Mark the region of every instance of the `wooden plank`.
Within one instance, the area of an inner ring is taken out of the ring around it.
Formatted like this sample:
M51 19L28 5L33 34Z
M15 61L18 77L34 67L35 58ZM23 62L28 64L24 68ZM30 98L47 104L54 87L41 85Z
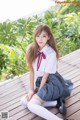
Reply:
M23 91L18 94L14 94L14 97L13 94L9 94L8 96L5 96L0 99L1 102L0 105L5 103L3 101L7 100L5 101L7 102L8 101L15 98L16 97L20 96L23 92ZM10 99L10 98L11 98L12 99Z
M63 60L61 61L66 61L64 62L71 61L69 62L73 61L76 61L78 59L79 61L79 54L75 53L75 54L68 55L67 57L59 58Z
M25 93L23 92L18 95L16 95L12 97L8 98L8 96L6 100L3 100L5 99L0 100L1 104L0 102L1 107L0 105L0 111L2 107L1 106L5 105L3 104L7 104L7 103L12 101L13 99L13 101L18 98L20 97L21 99L21 95L22 96L26 94L26 90ZM10 105L10 107L11 107L11 106Z
M80 74L76 74L77 75L71 77L69 78L73 81L71 82L77 82L79 80L80 76Z
M27 114L23 116L22 114L22 117L17 118L17 120L33 120L34 117L36 117L36 115L32 113L28 114ZM12 118L12 120L13 120L13 119Z
M6 92L5 92L0 95L0 99L3 97L8 96L10 93L12 96L22 91L25 91L24 87L18 86L14 89L11 89ZM5 89L5 88L4 87L4 89Z
M71 115L79 110L80 110L80 101L77 102L68 108L67 109L67 116L66 114L67 117Z
M70 116L65 119L72 120L80 120L80 110L76 112Z
M76 68L70 65L65 64L67 65L60 67L62 68L58 68L58 71L61 73L65 73L66 71L66 73L71 71L75 69Z
M17 107L9 111L10 115L10 117L14 116L14 115L19 113L20 112L21 114L22 111L29 112L31 112L27 109L25 108L27 107L21 106L17 106Z
M31 120L44 120L46 119L42 119L41 117L35 117Z
M76 68L69 65L70 66L65 67L62 69L58 69L58 72L62 74L66 74L71 72L75 70L80 70L80 68Z
M25 91L28 87L29 86L28 83L30 82L25 82L25 84L19 83L21 84L17 84L13 86L9 89L5 90L7 91L4 90L1 94L0 97L1 99L1 96L5 96L6 95L14 92L21 89L21 88ZM3 88L5 89L5 87Z
M76 69L66 74L62 74L61 72L61 76L62 75L64 79L71 79L78 75L79 75L79 71L80 71L79 69Z
M12 81L13 83L13 79L15 82L18 78L22 78L26 76L27 78L29 73L28 71L27 73L26 73L23 75L21 75L17 76L12 79L0 82L0 88L4 86L4 85L11 84Z
M21 85L22 85L22 84L24 81L25 76L24 78L23 76L22 81L20 81L20 78L18 78L15 80L13 79L11 83L10 81L8 85L8 83L2 86L2 88L0 85L0 94L7 91L8 90L13 88L14 86L16 89L16 86ZM26 75L26 83L28 81L28 77ZM4 90L4 88L5 88L5 89Z
M75 82L75 83L73 87L73 88L77 88L75 87L80 86L80 81L79 81Z
M79 55L75 56L75 55L71 57L68 57L68 58L64 60L63 58L62 61L62 62L66 64L71 65L77 68L80 68L80 56Z
M79 55L80 53L76 52L74 53L68 54L62 57L59 58L62 59L64 61L71 60L69 61L76 60L76 58L79 58ZM71 58L71 59L70 60L70 58ZM74 58L74 59L73 60L73 58Z
M14 95L14 96L9 98L9 100L7 97L7 101L6 99L5 101L3 97L2 102L0 107L0 110L2 110L6 108L9 109L13 107L11 106L17 102L19 102L21 98L25 95L27 95L28 91L24 91L19 94Z
M76 95L76 94L80 92L80 86L77 87L72 90L72 92L70 96L66 98L66 100L71 98L71 97Z
M25 111L19 111L19 114L16 114L9 118L9 120L18 120L16 119L20 118L25 115L29 115L27 114L31 112L26 110L28 109L23 110ZM34 113L33 115L35 116Z
M66 59L70 56L76 55L76 54L80 55L79 52L80 54L80 49L79 49L77 50L76 50L64 56L60 57L62 59Z
M70 106L76 102L80 101L79 100L79 94L78 92L75 96L71 96L67 101L66 99L66 104L65 102L66 107Z
M80 68L80 58L76 58L76 60L72 61L67 61L67 62L65 61L63 62L69 65L71 65L76 68Z

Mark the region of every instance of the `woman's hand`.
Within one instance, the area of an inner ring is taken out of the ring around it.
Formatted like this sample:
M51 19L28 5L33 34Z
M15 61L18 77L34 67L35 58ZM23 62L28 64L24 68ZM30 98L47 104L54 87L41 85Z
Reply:
M30 90L27 96L27 100L30 101L30 100L35 93L33 90Z

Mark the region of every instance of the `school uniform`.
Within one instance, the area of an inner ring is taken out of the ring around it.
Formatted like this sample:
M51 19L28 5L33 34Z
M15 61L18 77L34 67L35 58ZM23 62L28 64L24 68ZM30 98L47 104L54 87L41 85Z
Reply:
M64 79L57 71L57 67L58 61L57 63L56 53L53 49L52 47L47 44L39 51L39 53L37 55L35 60L32 65L34 70L34 78L36 79L35 84L35 92L39 97L45 101L52 101L57 99L63 96L64 97L70 96L73 86L73 82L72 84L71 80L64 80ZM39 90L40 85L42 78L44 74L44 72L49 73L48 79L47 80L43 87Z

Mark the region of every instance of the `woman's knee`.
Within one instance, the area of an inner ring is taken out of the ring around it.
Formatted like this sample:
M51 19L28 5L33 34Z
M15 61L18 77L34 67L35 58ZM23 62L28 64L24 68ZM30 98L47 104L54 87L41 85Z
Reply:
M28 103L28 101L26 97L27 96L25 96L21 98L20 103L22 105L27 107Z
M36 105L41 105L41 102L38 100L34 98L33 98L28 102L27 106L29 110L33 112L34 110L35 112Z

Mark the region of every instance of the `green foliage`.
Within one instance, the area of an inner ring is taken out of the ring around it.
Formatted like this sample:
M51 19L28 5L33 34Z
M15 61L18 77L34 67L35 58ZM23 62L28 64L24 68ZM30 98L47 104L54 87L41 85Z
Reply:
M3 70L6 69L6 66L9 62L9 60L7 52L5 53L3 48L0 47L0 77L1 77Z
M9 21L4 21L6 22L0 23L0 43L4 44L2 43L9 45L9 46L14 45L16 45L16 37L15 32L13 27L13 23Z
M71 2L68 4L64 3L66 4L61 4L59 8L60 15L61 14L65 14L72 13L72 12L76 13L80 12L80 4L76 3L79 2L80 2L80 0L66 0L64 1ZM74 2L74 3L70 3L72 2Z
M61 9L60 10L61 15L62 14L66 14L74 12L77 13L79 10L80 12L80 4L75 5L77 4L67 4L69 5L64 5L64 8L63 5ZM75 8L75 9L74 10L74 8Z
M62 56L71 52L72 51L76 50L76 49L80 48L80 25L79 27L80 21L80 12L74 12L68 13L65 9L65 5L64 7L60 6L62 7L54 11L53 7L52 7L47 11L44 13L37 16L38 15L33 16L30 18L24 19L26 18L19 19L16 21L9 21L9 20L2 23L0 23L0 78L1 76L1 79L3 74L7 75L11 74L16 75L22 74L28 71L28 67L26 65L26 60L25 55L27 46L32 42L33 42L33 31L36 25L40 23L44 23L48 25L51 29L57 43L57 46L59 51L61 55ZM66 12L63 13L67 13L69 14L62 14L62 11L66 11ZM72 10L72 8L68 6L66 7L71 10ZM63 9L65 10L61 10Z
M55 36L57 40L59 50L61 51L62 55L65 55L66 53L70 53L69 52L74 50L80 48L80 44L79 46L80 40L80 25L79 27L80 21L80 13L76 14L74 13L70 13L72 14L68 14L59 16L58 20L59 18L59 20L56 26L55 32Z
M25 59L25 55L22 50L20 51L21 50L15 47L10 47L6 45L1 44L0 47L0 54L1 58L0 61L0 65L1 69L0 67L0 73L4 72L6 74L11 74L16 75L24 73L26 71L27 71L26 63L23 61L27 61Z

